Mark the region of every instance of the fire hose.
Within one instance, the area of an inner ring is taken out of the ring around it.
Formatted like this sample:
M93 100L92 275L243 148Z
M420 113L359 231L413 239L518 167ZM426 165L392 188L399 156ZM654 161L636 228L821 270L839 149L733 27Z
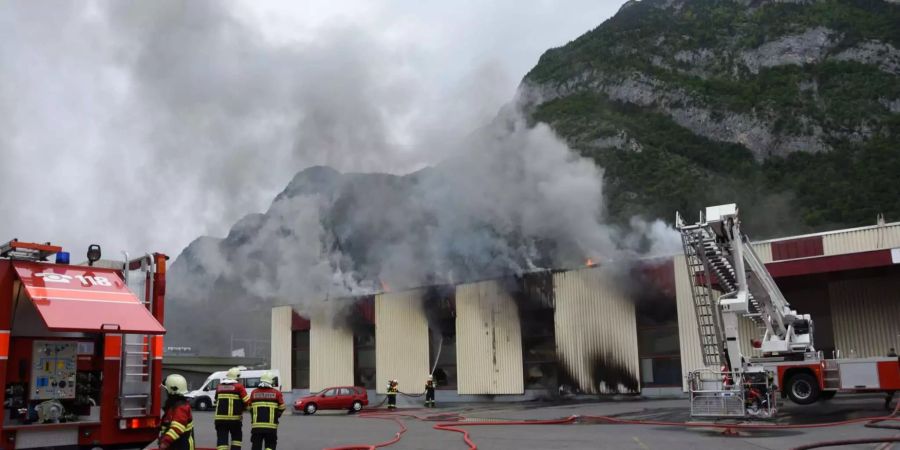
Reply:
M360 414L360 418L391 419L401 427L393 439L377 444L373 444L328 448L323 450L369 450L388 446L398 442L407 429L400 421L401 417L425 421L438 421L432 428L441 431L448 431L462 434L464 442L470 450L477 450L477 446L472 440L468 431L463 427L478 426L516 426L539 425L565 425L577 423L621 425L640 425L694 428L713 428L731 430L814 429L864 423L867 428L893 429L900 430L900 427L880 424L884 422L899 421L900 402L890 415L885 416L850 419L841 421L810 424L735 424L713 423L696 423L650 420L638 420L607 416L571 416L557 419L539 420L518 420L467 421L463 416L447 414L423 417L411 414L385 413L380 412ZM823 447L868 443L900 442L900 437L886 437L822 442L796 447L791 450L806 450Z

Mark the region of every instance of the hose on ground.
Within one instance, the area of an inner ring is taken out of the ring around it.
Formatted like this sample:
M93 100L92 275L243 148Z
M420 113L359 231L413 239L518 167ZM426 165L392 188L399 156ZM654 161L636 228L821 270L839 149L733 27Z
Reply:
M401 427L394 439L373 445L360 445L330 448L324 450L341 450L374 449L391 445L399 441L406 428L399 418L409 418L424 421L438 422L432 428L436 430L460 433L469 450L477 450L477 446L471 438L465 427L478 426L518 426L541 425L565 425L577 423L586 423L620 425L640 425L694 428L713 428L729 430L747 430L810 429L832 427L864 423L866 428L899 429L900 427L886 425L882 422L899 422L900 402L890 415L885 416L850 419L841 421L810 424L753 424L697 423L651 420L638 420L607 416L571 416L557 419L541 420L498 420L468 421L465 417L455 414L446 414L423 416L405 413L364 412L360 414L359 418L391 419ZM790 450L806 450L823 447L869 443L900 442L900 437L886 437L822 442L796 447Z
M860 444L877 443L889 443L900 442L900 436L893 437L871 438L840 440L823 441L791 448L791 450L807 450L819 448ZM886 421L895 421L900 420L897 413L900 413L900 401L898 401L892 413L884 418L876 418L872 419L864 425L867 428L887 429L896 430L900 430L900 427L880 424Z

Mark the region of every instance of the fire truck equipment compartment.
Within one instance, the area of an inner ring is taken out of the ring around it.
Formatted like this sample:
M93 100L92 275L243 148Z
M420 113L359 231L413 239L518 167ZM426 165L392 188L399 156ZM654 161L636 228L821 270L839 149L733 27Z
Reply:
M24 288L49 330L55 331L163 334L166 330L153 316L139 298L128 289L116 270L102 268L53 265L14 260L13 265Z

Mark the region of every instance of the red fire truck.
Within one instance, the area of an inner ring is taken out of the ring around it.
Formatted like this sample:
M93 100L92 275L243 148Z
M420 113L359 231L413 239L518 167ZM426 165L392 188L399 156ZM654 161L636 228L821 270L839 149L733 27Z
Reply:
M69 254L59 246L13 241L0 245L0 380L4 389L0 393L3 409L0 413L0 449L63 448L109 449L114 448L144 448L158 437L161 390L165 278L167 257L159 253L146 255L114 264L100 260L100 247L92 244L88 251L88 262L83 265L69 264Z
M697 224L687 225L678 214L675 220L682 236L704 363L707 367L691 372L689 379L692 417L741 417L772 418L777 410L776 392L780 389L797 404L809 404L832 397L839 392L879 392L900 390L900 364L897 357L839 358L829 359L814 347L814 327L812 317L793 310L745 235L741 231L737 205L731 204L708 207ZM761 338L750 341L764 354L762 358L747 358L742 352L739 320L743 318L751 320L760 330Z

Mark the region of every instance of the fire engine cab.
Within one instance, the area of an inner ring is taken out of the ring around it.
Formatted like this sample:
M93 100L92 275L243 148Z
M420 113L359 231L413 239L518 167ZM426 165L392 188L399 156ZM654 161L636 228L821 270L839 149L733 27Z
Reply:
M682 236L704 363L707 367L692 372L689 377L692 417L736 417L771 418L777 410L776 392L780 390L797 404L808 404L834 396L837 392L872 392L900 390L900 363L896 357L856 358L827 358L814 347L814 324L811 316L793 310L745 235L741 231L737 205L709 206L696 224L685 224L680 215L676 215L676 224ZM761 350L762 358L747 358L741 352L739 320L752 320L762 335L753 337L752 344Z
M69 264L70 254L49 243L42 244L13 241L0 245L0 375L2 408L0 417L0 449L60 448L144 448L158 437L161 394L163 315L167 256L159 253L146 255L114 264L102 260L100 247L92 244L88 251L88 262L82 265Z

